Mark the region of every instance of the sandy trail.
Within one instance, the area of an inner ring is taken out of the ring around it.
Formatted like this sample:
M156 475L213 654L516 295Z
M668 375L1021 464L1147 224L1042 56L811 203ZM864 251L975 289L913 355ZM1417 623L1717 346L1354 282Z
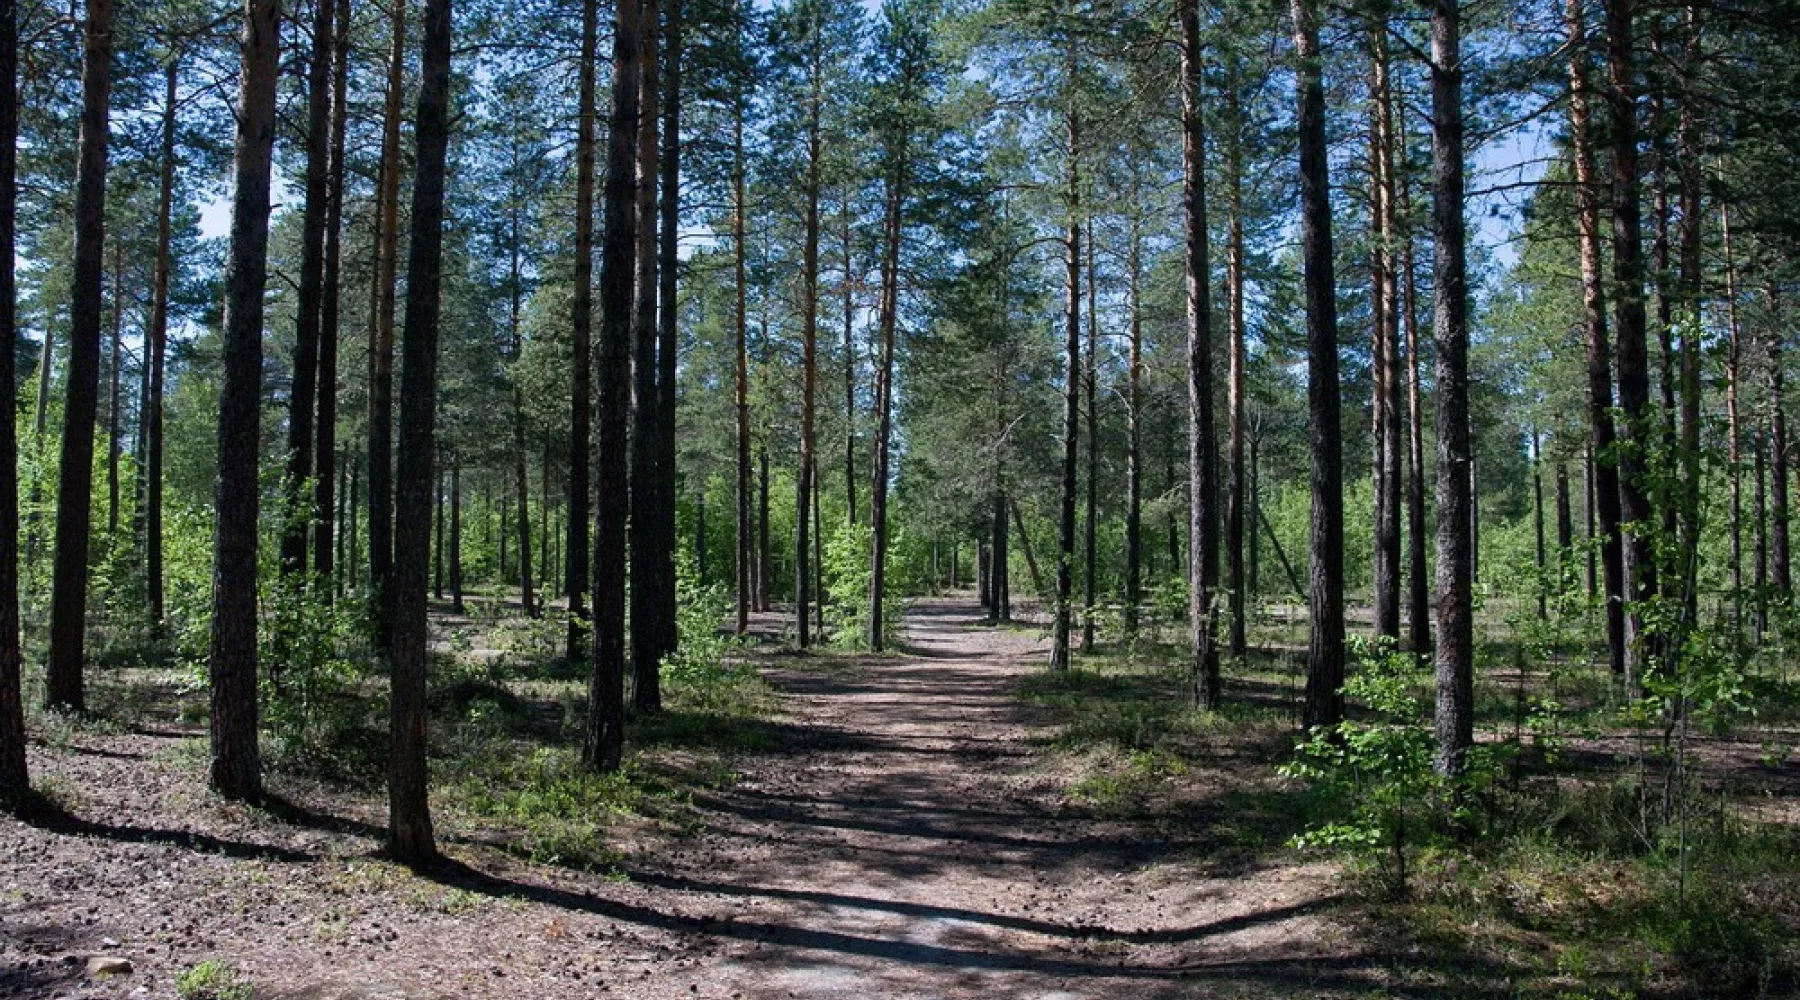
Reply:
M226 960L255 979L258 997L352 1000L451 997L1031 998L1304 997L1365 993L1383 979L1328 913L1333 881L1324 866L1221 858L1202 820L1172 836L1102 817L1071 803L1043 745L1050 733L1017 697L1017 685L1047 657L1033 636L981 627L970 600L919 602L906 617L901 652L853 660L777 657L766 674L783 693L780 746L736 760L743 779L699 798L699 836L647 834L634 844L624 879L530 864L466 843L448 845L458 863L418 876L380 860L380 800L282 788L302 806L275 816L210 800L197 763L175 752L191 729L85 736L75 745L33 748L33 769L65 788L71 814L58 821L0 822L0 997L173 997L173 978L206 957ZM133 973L104 981L82 977L84 955L126 954Z

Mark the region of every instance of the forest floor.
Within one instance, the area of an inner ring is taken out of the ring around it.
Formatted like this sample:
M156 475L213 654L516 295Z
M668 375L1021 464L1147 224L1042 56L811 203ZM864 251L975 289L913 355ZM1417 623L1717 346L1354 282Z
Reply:
M30 763L55 808L29 822L0 819L0 997L186 997L243 1000L231 982L253 984L255 998L346 1000L455 997L992 998L1434 996L1511 994L1512 970L1465 946L1423 954L1377 930L1336 866L1282 846L1304 823L1302 802L1270 764L1292 740L1292 724L1271 710L1219 734L1190 766L1133 753L1110 769L1071 749L1058 699L1084 699L1083 688L1041 689L1046 646L1032 630L984 627L969 598L916 602L895 655L755 653L773 705L707 780L685 787L680 823L614 815L592 817L616 855L596 866L525 855L499 825L460 820L451 808L439 822L447 863L418 873L382 859L380 789L274 777L275 807L259 810L223 803L204 790L203 732L170 709L160 721L84 729L35 742ZM1181 792L1136 808L1130 782L1161 782L1174 769ZM124 958L129 971L99 976L93 960ZM1239 686L1233 697L1253 703L1260 692ZM211 983L191 970L216 960Z

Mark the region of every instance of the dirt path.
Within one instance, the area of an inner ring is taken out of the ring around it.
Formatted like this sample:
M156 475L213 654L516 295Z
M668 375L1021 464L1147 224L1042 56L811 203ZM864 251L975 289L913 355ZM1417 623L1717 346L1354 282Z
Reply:
M377 860L379 803L291 795L308 805L278 818L208 800L195 764L167 752L182 732L93 737L76 746L34 749L33 766L76 794L70 817L55 823L0 822L0 996L168 997L176 975L206 957L226 959L258 982L258 998L607 997L879 998L1320 996L1367 992L1379 979L1325 910L1333 882L1320 866L1219 860L1206 852L1207 830L1172 840L1071 806L1015 686L1045 659L1032 637L977 627L970 604L946 601L919 604L905 621L904 654L832 668L797 660L767 672L784 697L786 745L739 761L744 779L697 802L706 825L699 837L652 837L637 847L622 880L521 863L495 851L451 844L459 865L421 877ZM114 979L86 979L81 962L93 954L124 954L133 972Z
M1311 996L1360 982L1340 934L1317 912L1331 884L1318 868L1274 868L1210 872L1188 843L1151 839L1136 827L1094 817L1064 802L1062 779L1041 767L1042 728L1032 726L1015 693L1022 675L1042 668L1047 648L1027 636L979 627L967 603L933 602L916 606L905 622L905 657L867 662L849 675L776 672L798 722L815 735L808 742L707 804L717 814L703 848L666 875L667 886L727 897L739 936L757 941L709 968L709 980L748 997L1016 997Z

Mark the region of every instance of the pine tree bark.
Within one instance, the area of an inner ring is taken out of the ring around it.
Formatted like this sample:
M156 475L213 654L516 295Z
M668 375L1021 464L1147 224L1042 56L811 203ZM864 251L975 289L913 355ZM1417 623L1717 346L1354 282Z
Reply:
M807 568L811 543L811 509L815 460L815 408L819 295L820 207L823 148L822 117L824 99L824 48L818 10L814 5L805 43L809 89L806 110L806 161L803 185L805 208L801 306L802 344L800 447L796 494L796 529L795 620L799 647L806 650L813 642L809 618L813 596Z
M378 653L392 658L392 573L394 517L393 442L393 356L398 267L400 174L402 170L401 120L405 78L406 9L411 0L392 0L387 88L385 93L380 176L377 197L378 228L373 314L369 331L370 343L367 543Z
M659 456L656 486L657 501L651 513L663 564L655 583L658 609L653 636L659 664L675 653L679 645L678 610L678 577L675 561L678 545L677 506L678 485L677 410L678 406L677 365L679 310L678 283L680 225L680 198L682 14L681 0L665 0L665 43L663 50L665 97L663 105L659 255L658 377L656 402L659 414L656 429Z
M392 743L389 764L390 809L387 851L398 860L418 864L437 858L429 809L426 749L427 638L426 576L434 460L436 456L437 378L442 281L441 274L451 66L451 0L426 0L422 22L420 84L415 121L416 152L408 263L408 289L404 319L393 570Z
M1342 447L1331 207L1318 17L1315 0L1291 0L1290 6L1299 63L1298 110L1304 278L1307 324L1312 509L1309 545L1309 593L1310 629L1307 690L1303 720L1304 727L1331 726L1342 720L1344 679Z
M324 277L324 259L330 194L331 110L333 84L333 6L330 0L313 0L312 42L307 71L307 121L302 220L302 254L296 312L296 337L287 432L284 526L279 563L285 576L305 574L310 520L304 513L308 501L306 487L313 470L315 410L319 380L318 361Z
M261 797L257 686L257 567L262 367L262 333L281 15L279 0L249 0L241 41L243 59L235 156L231 230L225 286L215 511L216 515L210 659L212 721L210 778L213 789L228 798L255 801Z
M640 12L636 0L622 0L617 7L613 49L612 109L608 145L600 285L600 327L596 451L594 469L597 486L593 566L593 655L584 761L597 771L614 771L621 765L623 749L627 528L629 501L627 437L631 388L632 312L638 238L637 157L640 80Z
M895 365L895 339L898 314L899 265L902 236L902 216L906 198L911 135L903 126L893 141L893 159L885 185L881 285L877 320L880 345L876 387L876 436L873 460L871 499L872 550L870 591L868 598L866 639L870 651L881 652L886 646L886 567L888 540L887 511L893 426L893 381ZM1063 638L1065 648L1067 638L1065 617Z
M1633 685L1642 675L1643 619L1632 611L1656 592L1649 459L1655 433L1649 390L1642 247L1635 64L1633 33L1634 0L1605 0L1609 78L1609 120L1612 149L1612 247L1617 375L1619 404L1624 421L1619 462L1623 592L1627 602L1625 625L1625 679Z
M1096 639L1095 627L1098 511L1098 363L1097 286L1095 274L1096 246L1091 215L1086 224L1088 252L1085 264L1086 269L1087 337L1083 376L1088 431L1087 438L1086 503L1084 530L1084 600L1082 622L1081 649L1085 652L1094 651Z
M571 304L571 389L568 511L564 560L568 606L566 657L571 664L582 661L588 631L583 601L588 582L590 474L593 441L591 428L594 219L594 197L597 122L598 0L582 0L582 36L579 67L576 163L575 239Z
M1068 670L1071 665L1070 650L1072 577L1076 534L1077 480L1082 372L1081 354L1082 242L1080 223L1080 121L1072 102L1065 116L1068 151L1064 208L1067 214L1065 241L1065 294L1064 396L1058 548L1053 609L1052 647L1049 666L1052 671ZM1069 44L1067 71L1068 86L1073 90L1077 56L1072 40Z
M17 383L16 345L18 341L15 272L18 109L18 18L15 0L0 0L0 413L6 416L0 420L0 804L19 801L29 790L21 669L19 594L19 553L20 519L18 498Z
M1721 202L1720 217L1728 338L1726 361L1727 459L1729 483L1728 523L1735 623L1742 627L1744 575L1742 508L1742 437L1739 378L1742 359L1742 340L1737 301L1738 293L1737 272L1733 249L1729 206Z
M1792 593L1789 521L1788 437L1785 409L1785 386L1783 341L1784 333L1772 326L1765 335L1764 344L1768 372L1769 472L1768 519L1770 584L1778 595L1785 596ZM1774 296L1772 289L1765 288L1765 295L1773 312Z
M1139 629L1143 590L1143 532L1142 517L1144 462L1142 433L1144 397L1143 317L1142 290L1143 225L1141 206L1141 168L1135 156L1131 162L1131 205L1126 259L1129 336L1127 384L1127 502L1125 532L1126 559L1124 624L1128 637L1135 638Z
M734 287L734 390L736 465L736 633L740 636L747 634L750 608L754 599L754 563L748 384L748 354L746 192L746 163L744 133L746 95L744 82L739 73L734 75L734 91L732 103L733 156L732 175L733 197L732 211ZM743 0L738 0L738 10L741 14Z
M164 402L168 318L172 261L172 219L176 156L178 60L172 57L165 67L157 219L157 248L152 280L151 312L147 332L148 391L143 422L145 428L144 519L145 566L148 618L153 629L161 630L165 616L165 592L163 526Z
M112 0L89 0L83 38L82 92L74 202L74 262L68 326L70 344L59 473L48 665L45 678L47 706L73 712L85 711L84 660L93 455L98 391L110 91L109 74L112 52Z
M843 357L845 385L845 473L847 524L855 526L858 522L856 455L858 441L856 395L858 365L854 336L855 314L855 260L851 195L847 184L842 195L841 227L840 238L844 273L842 285Z
M1371 291L1375 317L1375 366L1374 409L1376 414L1373 614L1375 635L1398 640L1400 633L1401 579L1401 494L1402 486L1400 362L1398 345L1400 301L1395 249L1398 228L1394 120L1385 22L1372 30L1373 93L1372 164L1376 245L1372 255L1375 264Z
M313 567L325 600L333 596L334 542L337 526L334 522L338 362L341 304L342 219L346 173L346 146L350 16L349 0L335 0L335 32L330 125L331 130L318 339L317 380L317 430L315 435Z
M122 454L122 430L121 389L123 358L123 325L127 294L124 287L124 268L123 241L115 239L112 244L113 266L110 294L111 301L110 362L108 367L107 454L107 493L108 497L107 542L108 549L117 544L120 506L120 465Z
M526 617L537 617L538 609L534 591L527 440L523 388L515 383L512 393L511 435L512 439L511 468L512 486L518 498L518 513L515 524L517 544L521 609ZM514 189L509 214L509 312L510 356L515 363L523 354L522 314L524 294L522 211L526 191ZM515 149L515 177L518 166Z
M459 615L466 614L461 546L462 540L462 502L460 457L453 452L450 458L449 579L454 613Z
M1432 209L1434 260L1438 465L1437 488L1437 641L1434 653L1437 692L1434 728L1437 741L1436 769L1449 779L1459 778L1465 772L1467 752L1473 741L1473 579L1471 441L1468 407L1468 327L1464 204L1463 125L1459 0L1433 0L1431 11L1431 49L1430 76L1434 189Z
M1226 276L1229 353L1227 399L1228 470L1225 515L1226 586L1228 599L1228 654L1239 659L1246 653L1247 609L1245 563L1245 535L1246 471L1245 466L1246 404L1245 239L1244 228L1242 131L1244 126L1239 88L1240 64L1234 55L1228 63L1226 102L1227 121L1224 181L1228 216Z
M633 401L630 432L629 619L633 708L649 712L660 710L658 619L662 612L657 599L663 559L654 522L660 454L658 433L658 285L657 198L659 183L660 0L640 0L639 100L637 158L635 278L633 313Z
M1626 649L1619 472L1613 417L1613 375L1604 296L1600 234L1600 182L1589 122L1591 92L1583 0L1566 0L1566 22L1569 46L1570 132L1576 179L1575 193L1586 349L1590 433L1591 511L1601 535L1602 578L1606 597L1606 621L1609 661L1613 676L1624 677Z

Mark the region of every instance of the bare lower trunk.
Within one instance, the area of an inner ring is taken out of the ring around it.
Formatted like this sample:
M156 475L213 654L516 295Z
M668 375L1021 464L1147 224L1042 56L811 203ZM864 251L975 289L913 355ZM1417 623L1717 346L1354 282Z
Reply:
M1190 697L1196 708L1217 709L1222 701L1222 680L1215 641L1212 592L1218 578L1216 447L1214 439L1210 270L1205 182L1205 131L1201 104L1202 56L1197 0L1183 0L1178 4L1181 38L1181 97L1183 136L1183 195L1189 449L1189 670Z
M564 568L568 607L566 656L570 663L581 661L588 632L583 598L588 584L590 475L592 451L592 284L593 268L597 50L598 42L598 0L583 0L578 90L577 163L575 214L575 247L571 301L571 389L568 508Z
M350 13L349 0L336 0L330 152L319 329L315 483L312 514L316 520L314 540L314 571L327 601L331 598L334 566L334 484L335 480L338 358L341 293L342 217L346 171L346 143Z
M392 3L391 38L384 109L380 181L377 196L378 231L373 312L370 333L368 486L368 552L378 651L391 657L391 573L393 554L393 356L398 267L399 192L402 163L400 130L405 79L406 2Z
M0 0L0 413L7 417L0 421L0 802L17 801L29 788L21 672L18 570L19 512L17 458L17 324L15 294L15 254L18 31L15 0Z

